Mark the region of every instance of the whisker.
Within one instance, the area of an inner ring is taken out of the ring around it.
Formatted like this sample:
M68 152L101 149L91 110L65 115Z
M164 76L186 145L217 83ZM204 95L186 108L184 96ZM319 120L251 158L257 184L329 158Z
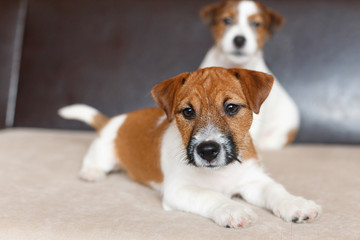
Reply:
M240 163L241 165L242 163L242 161L237 158L234 158L234 160Z

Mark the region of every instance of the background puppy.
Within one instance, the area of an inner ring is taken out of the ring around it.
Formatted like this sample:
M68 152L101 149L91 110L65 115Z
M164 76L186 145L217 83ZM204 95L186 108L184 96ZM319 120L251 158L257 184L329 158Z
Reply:
M204 7L201 11L201 15L205 23L210 26L215 41L215 45L209 50L199 68L215 66L226 67L239 67L268 73L272 74L264 62L262 49L267 39L279 29L284 21L283 17L260 3L255 1L239 0L227 0L219 3ZM299 125L299 113L296 105L277 80L275 80L271 93L262 108L262 112L258 116L254 116L254 123L250 130L256 146L262 149L279 149L291 142L295 138Z
M223 227L245 227L255 222L257 217L253 211L239 202L231 199L232 195L241 195L243 199L255 205L269 209L276 215L287 221L300 222L312 221L320 214L321 208L312 201L291 195L280 185L265 174L257 157L249 131L252 121L253 113L259 113L260 107L270 92L273 80L271 75L253 71L238 69L208 68L198 70L192 73L184 73L159 84L152 89L152 95L160 108L145 109L122 115L109 119L94 109L83 105L74 105L60 109L59 114L65 118L82 120L98 129L99 137L93 142L84 159L80 175L85 180L94 181L104 178L108 172L119 167L125 170L133 180L159 190L163 196L163 207L167 210L180 210L197 214L211 219Z

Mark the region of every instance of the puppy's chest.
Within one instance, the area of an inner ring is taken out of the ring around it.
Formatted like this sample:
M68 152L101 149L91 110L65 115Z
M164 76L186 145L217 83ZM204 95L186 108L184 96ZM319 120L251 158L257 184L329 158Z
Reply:
M202 187L206 187L225 194L230 195L234 194L240 185L241 185L246 174L246 166L241 166L239 162L235 162L223 168L214 171L212 170L208 171L208 170L204 173L199 175L200 179L199 178L199 183Z
M217 169L212 169L198 168L191 166L185 166L179 168L177 164L177 170L172 171L169 175L165 172L165 177L164 184L170 183L173 184L176 182L187 182L192 185L196 185L204 189L207 189L222 193L230 197L235 194L238 194L238 190L246 184L251 175L259 170L259 168L255 160L250 160L245 161L241 164L237 162L231 164L221 168Z

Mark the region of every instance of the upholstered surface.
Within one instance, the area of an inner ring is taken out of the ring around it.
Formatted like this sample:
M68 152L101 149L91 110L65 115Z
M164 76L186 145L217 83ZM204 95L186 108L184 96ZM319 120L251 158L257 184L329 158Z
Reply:
M115 173L110 175L107 180L97 183L87 183L76 179L82 158L95 134L87 132L53 131L34 129L13 129L0 131L0 239L120 239L332 239L360 239L360 173L360 146L351 146L295 145L281 151L262 153L262 157L266 167L273 177L285 185L287 189L293 193L315 200L323 206L323 214L317 222L298 225L284 222L267 211L254 207L259 216L258 222L250 228L237 230L218 227L212 221L195 215L179 212L166 212L162 210L160 196L154 191L130 181L124 173Z

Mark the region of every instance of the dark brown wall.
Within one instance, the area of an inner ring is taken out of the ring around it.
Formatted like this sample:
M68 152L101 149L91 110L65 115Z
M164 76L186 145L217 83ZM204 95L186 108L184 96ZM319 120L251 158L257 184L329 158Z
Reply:
M24 42L15 122L15 126L81 129L88 129L82 123L62 120L55 114L58 108L65 105L79 102L89 104L98 108L107 114L112 115L154 105L150 95L150 88L160 81L185 71L191 71L197 68L208 49L213 43L208 29L202 23L198 15L200 7L215 1L209 0L154 0L131 1L119 0L29 0ZM285 16L287 20L286 26L265 46L266 59L270 68L299 105L302 116L301 130L297 142L360 143L360 98L359 94L360 84L360 27L360 0L333 0L301 1L269 0L264 2Z
M14 48L14 44L16 29L18 22L18 15L20 4L20 0L1 0L0 3L0 128L5 127L6 109L7 109L8 93L10 85L11 71L13 61L14 53L13 55Z
M275 9L283 14L287 20L285 28L276 35L267 47L265 52L268 65L298 104L302 114L300 131L297 140L303 142L318 142L349 143L360 144L360 138L360 12L360 0L342 0L288 1L282 0L280 1L266 1Z
M100 1L94 0L79 1L69 0L56 1L42 0L32 0L29 5L25 36L17 112L15 126L75 128L84 128L84 124L64 121L56 115L56 110L61 106L78 102L86 103L96 107L108 114L112 115L154 105L150 93L151 86L181 72L196 70L208 47L212 42L210 35L198 17L198 10L206 1L168 1L156 0L139 2L111 0Z

